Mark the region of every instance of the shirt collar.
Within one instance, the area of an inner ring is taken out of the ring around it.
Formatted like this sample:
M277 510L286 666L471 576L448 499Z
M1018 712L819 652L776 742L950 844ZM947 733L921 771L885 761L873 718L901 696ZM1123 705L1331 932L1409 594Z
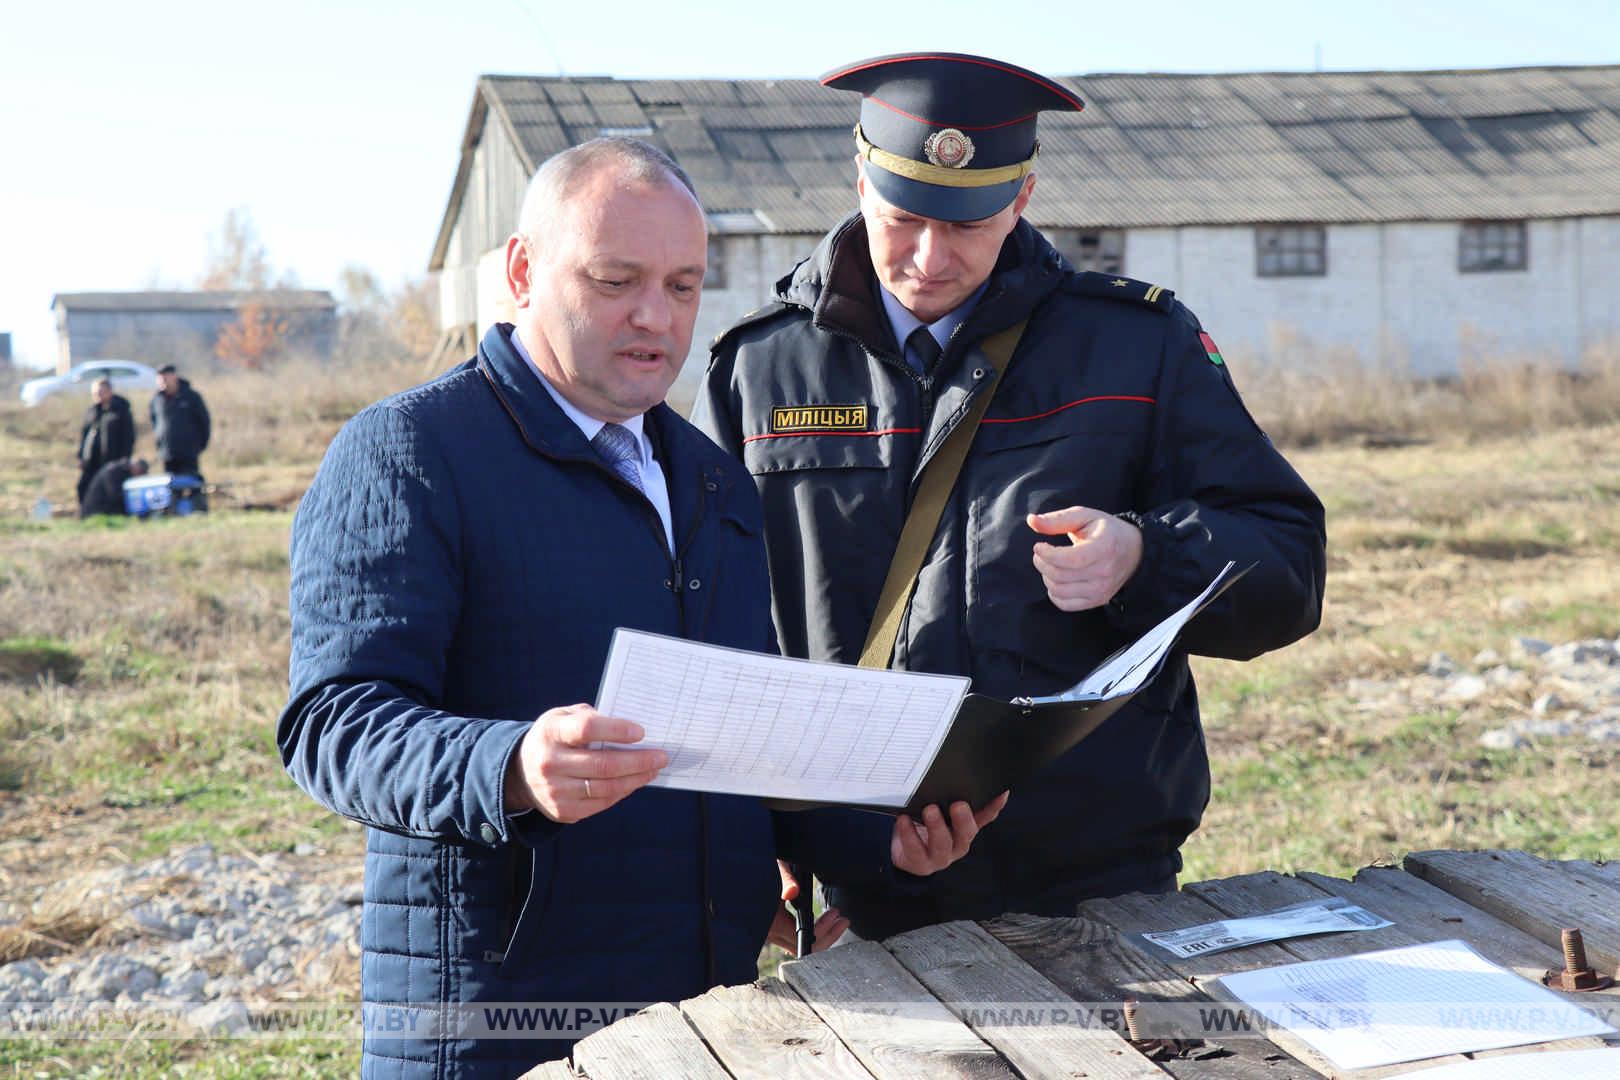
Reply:
M588 415L568 400L538 368L516 330L509 335L512 346L566 416L578 427L588 441L592 441L606 422ZM624 421L619 425L630 431L634 437L643 465L652 461L651 447L645 433L645 414L638 414Z
M926 325L931 335L943 349L954 331L971 313L986 290L988 283L988 278L953 310L931 323L925 324L912 313L879 282L878 290L884 309L898 344L904 353L909 335L918 327Z

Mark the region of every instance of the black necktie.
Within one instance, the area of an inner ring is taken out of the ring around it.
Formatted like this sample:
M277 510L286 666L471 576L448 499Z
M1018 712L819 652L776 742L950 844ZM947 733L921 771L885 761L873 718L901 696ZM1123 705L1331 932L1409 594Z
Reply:
M908 357L921 373L929 373L941 355L942 349L927 326L919 326L908 335L906 347Z

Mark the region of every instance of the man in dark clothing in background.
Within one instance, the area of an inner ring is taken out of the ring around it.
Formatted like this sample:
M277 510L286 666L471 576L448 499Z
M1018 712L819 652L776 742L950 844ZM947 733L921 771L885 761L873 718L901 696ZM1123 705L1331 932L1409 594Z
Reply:
M80 500L79 517L84 518L94 515L123 515L127 512L123 491L123 483L131 477L146 475L149 464L143 459L132 459L125 457L109 461L99 469Z
M86 411L79 436L77 453L80 471L76 492L81 504L98 470L110 460L130 457L135 445L135 429L131 410L128 400L114 393L109 378L99 378L92 385L93 404Z
M158 453L165 471L171 474L201 475L199 460L201 452L207 447L210 434L210 417L202 396L193 389L189 381L178 376L174 365L168 364L159 369L160 392L153 397L149 411Z

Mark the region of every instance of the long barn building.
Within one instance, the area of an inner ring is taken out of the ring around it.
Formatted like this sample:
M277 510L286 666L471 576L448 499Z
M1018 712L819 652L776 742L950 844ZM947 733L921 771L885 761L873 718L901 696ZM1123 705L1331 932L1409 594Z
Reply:
M61 293L52 298L58 337L57 372L66 373L73 364L94 359L133 359L155 367L167 363L195 366L212 364L220 334L247 314L272 324L283 348L323 360L332 354L337 337L337 305L331 294L323 290L266 289L251 291L191 290Z
M1169 286L1197 310L1230 359L1300 368L1357 363L1424 376L1453 374L1478 361L1523 360L1575 366L1620 348L1620 65L1462 71L1187 75L1094 75L1064 79L1088 105L1083 113L1043 115L1037 189L1026 216L1078 265ZM439 276L447 351L464 354L484 327L509 315L501 260L527 181L541 161L572 144L607 133L640 136L670 152L696 183L711 226L710 264L694 348L683 378L696 378L710 337L765 300L771 284L809 251L820 234L853 209L855 97L805 80L682 80L485 76L478 81L453 187L429 265Z

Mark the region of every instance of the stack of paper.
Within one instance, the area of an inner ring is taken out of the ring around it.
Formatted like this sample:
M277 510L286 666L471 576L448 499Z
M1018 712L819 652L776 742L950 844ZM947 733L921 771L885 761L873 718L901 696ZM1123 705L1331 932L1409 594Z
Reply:
M1485 960L1463 941L1451 940L1238 973L1220 978L1227 991L1259 1012L1270 1023L1292 1032L1343 1069L1359 1069L1467 1052L1612 1033L1615 1029L1543 987Z

